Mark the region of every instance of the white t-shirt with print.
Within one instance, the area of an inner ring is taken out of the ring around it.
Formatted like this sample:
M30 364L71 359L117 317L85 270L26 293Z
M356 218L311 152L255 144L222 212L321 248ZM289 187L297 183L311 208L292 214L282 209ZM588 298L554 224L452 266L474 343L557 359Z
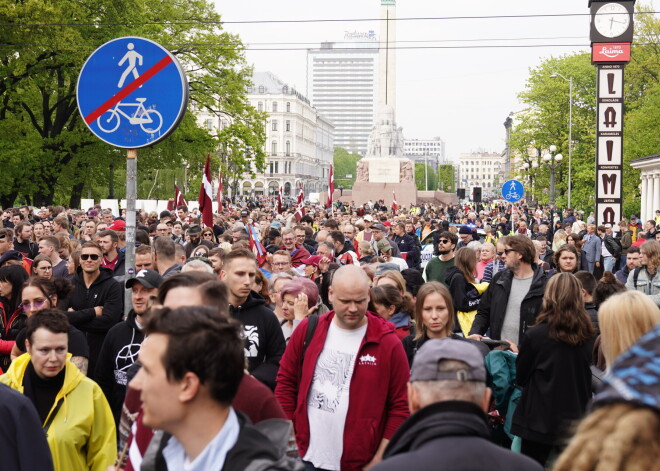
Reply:
M344 428L349 404L349 389L356 358L367 328L367 324L357 329L351 330L343 329L331 322L323 350L318 358L307 402L307 409L310 428L310 438L309 447L303 459L312 463L315 467L328 470L339 470L343 447Z

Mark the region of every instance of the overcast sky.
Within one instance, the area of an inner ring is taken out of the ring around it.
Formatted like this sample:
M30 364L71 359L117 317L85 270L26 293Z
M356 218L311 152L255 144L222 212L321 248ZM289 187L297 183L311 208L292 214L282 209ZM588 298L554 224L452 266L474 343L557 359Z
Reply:
M456 161L459 153L481 150L500 152L504 149L504 121L510 112L521 110L516 95L523 90L530 68L538 65L544 58L589 50L589 16L551 16L589 14L588 0L558 0L550 1L528 0L398 0L396 11L397 18L483 17L488 16L548 15L523 18L478 18L410 20L396 22L397 47L415 48L397 50L397 119L406 139L441 137L447 142L447 158ZM306 83L306 48L318 47L321 41L343 41L345 31L379 31L380 0L336 0L329 2L314 0L214 0L224 22L265 20L374 19L370 21L309 22L299 23L225 24L225 30L239 35L244 43L252 48L299 49L293 50L248 51L246 57L256 70L273 72L285 82L304 92ZM494 48L478 47L497 45L544 45L539 47Z

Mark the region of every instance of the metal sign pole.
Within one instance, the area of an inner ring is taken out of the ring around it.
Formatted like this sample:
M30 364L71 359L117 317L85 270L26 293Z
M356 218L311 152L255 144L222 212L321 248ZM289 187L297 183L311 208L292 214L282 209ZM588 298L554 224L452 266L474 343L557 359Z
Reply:
M136 186L137 162L137 151L134 149L127 149L127 168L126 191L127 208L126 215L126 236L125 257L126 275L125 280L135 277L135 244L136 222L136 209L135 205L137 194ZM130 290L125 290L124 311L126 317L132 306Z

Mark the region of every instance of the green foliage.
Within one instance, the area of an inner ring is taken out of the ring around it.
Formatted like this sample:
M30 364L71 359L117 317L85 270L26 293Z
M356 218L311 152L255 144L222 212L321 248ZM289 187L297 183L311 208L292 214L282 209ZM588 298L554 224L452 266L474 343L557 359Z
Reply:
M437 176L436 172L431 164L426 164L427 169L427 173L425 173L425 163L415 163L415 179L416 185L418 190L424 191L427 187L426 183L426 179L428 176L428 191L435 191L438 187L438 183Z
M451 164L443 164L438 166L438 188L448 193L455 192L457 188L454 188L455 182L455 167Z
M341 147L335 147L334 150L333 163L333 167L335 186L336 189L341 185L346 189L352 188L355 182L357 175L357 163L362 157L358 154L354 154ZM352 176L350 178L346 178L347 174Z
M184 164L196 169L209 151L214 157L215 169L222 162L223 171L230 178L245 172L253 161L258 169L265 165L263 115L250 106L245 94L252 70L246 65L241 42L238 37L222 31L219 16L207 0L149 2L145 0L99 0L95 2L33 0L26 2L0 2L0 40L3 45L0 55L0 158L4 165L0 181L0 205L9 206L18 201L37 205L63 203L78 206L81 196L107 197L111 163L115 166L115 190L123 186L118 173L125 164L125 154L96 139L83 124L76 107L75 86L82 64L93 50L108 40L127 35L146 37L160 43L178 57L189 78L191 108L226 118L230 125L218 133L210 133L198 125L190 112L175 132L163 142L138 152L138 196L142 198L152 176L145 171L155 169L183 170Z

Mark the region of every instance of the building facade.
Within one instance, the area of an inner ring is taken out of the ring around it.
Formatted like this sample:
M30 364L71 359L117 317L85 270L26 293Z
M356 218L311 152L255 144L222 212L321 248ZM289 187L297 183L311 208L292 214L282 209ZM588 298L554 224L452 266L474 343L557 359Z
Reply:
M501 186L505 180L505 156L501 153L483 152L460 153L459 160L458 176L459 188L465 188L468 195L473 187L481 187L483 197L494 196L500 194Z
M333 157L334 135L334 126L329 120L321 116L305 96L283 82L270 72L254 72L253 85L248 88L248 99L253 107L268 114L266 125L266 147L267 161L265 173L256 173L254 179L247 173L239 183L240 193L245 196L274 196L282 186L285 197L296 197L301 182L306 195L327 190L329 170Z
M362 155L366 153L369 134L373 127L377 112L378 90L378 43L374 31L364 33L356 32L346 32L344 37L346 41L339 44L331 42L323 42L320 48L307 50L307 94L316 110L335 125L334 136L334 145Z
M419 163L428 163L433 165L435 169L439 165L446 164L445 143L439 136L432 139L408 139L404 140L404 153L407 158Z

